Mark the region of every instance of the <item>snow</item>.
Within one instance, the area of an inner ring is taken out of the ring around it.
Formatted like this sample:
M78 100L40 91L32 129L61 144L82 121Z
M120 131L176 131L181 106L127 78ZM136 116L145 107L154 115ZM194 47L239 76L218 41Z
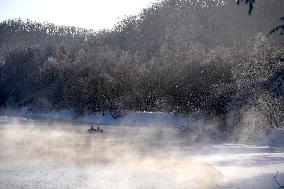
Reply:
M120 125L143 126L157 126L172 125L173 123L184 126L191 124L191 119L189 117L180 115L176 113L156 112L137 112L124 110L115 112L116 111L110 112L111 111L88 113L74 118L74 114L72 111L65 109L56 111L46 112L33 112L29 110L22 108L24 109L19 109L13 110L15 109L6 110L0 109L0 115L12 118L20 119L18 118L27 119L47 119L54 120L73 121L104 125ZM119 115L116 117L113 115Z
M0 123L5 123L5 122L9 123L13 122L16 123L20 123L20 122L28 120L26 119L28 118L13 116L1 116Z

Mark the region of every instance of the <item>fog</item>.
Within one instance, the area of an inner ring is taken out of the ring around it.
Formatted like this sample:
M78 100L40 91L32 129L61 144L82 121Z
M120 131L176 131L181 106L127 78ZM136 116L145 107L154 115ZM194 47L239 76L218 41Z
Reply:
M283 180L284 164L284 150L278 147L232 144L197 144L180 135L180 131L171 127L137 126L127 126L123 125L117 126L103 126L104 134L88 133L89 124L85 124L63 121L62 122L33 120L16 117L1 117L0 128L0 188L124 188L173 188L203 189L216 188L278 188L272 178L276 171L280 172L279 180L284 184Z

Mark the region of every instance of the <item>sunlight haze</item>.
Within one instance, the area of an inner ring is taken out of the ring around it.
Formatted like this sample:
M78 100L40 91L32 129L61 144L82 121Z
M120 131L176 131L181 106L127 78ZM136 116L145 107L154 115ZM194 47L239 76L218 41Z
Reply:
M80 0L82 1L74 0L4 0L0 0L0 21L17 18L21 18L22 20L29 19L33 21L38 21L42 22L46 21L59 25L75 26L85 28L89 28L97 30L104 29L109 29L125 16L136 14L140 12L144 8L148 6L152 3L158 0L122 0L118 1L114 0Z

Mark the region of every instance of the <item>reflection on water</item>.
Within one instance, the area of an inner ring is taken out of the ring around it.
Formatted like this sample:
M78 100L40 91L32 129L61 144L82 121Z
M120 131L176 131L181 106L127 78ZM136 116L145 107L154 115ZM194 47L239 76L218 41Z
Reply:
M171 188L205 189L225 187L242 188L263 188L270 189L277 188L272 179L273 175L277 170L284 173L284 149L265 146L254 146L227 144L200 146L193 146L184 139L177 137L177 133L172 128L128 127L118 127L106 126L104 134L91 134L87 133L88 126L71 124L62 122L52 123L15 119L11 121L7 117L0 125L0 188L82 188L121 188L125 189L142 188L148 189ZM279 175L279 181L283 182L283 175Z

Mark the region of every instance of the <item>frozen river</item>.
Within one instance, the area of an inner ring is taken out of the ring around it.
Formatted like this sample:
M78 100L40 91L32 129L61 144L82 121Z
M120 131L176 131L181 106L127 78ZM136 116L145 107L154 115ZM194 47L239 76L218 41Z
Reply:
M229 144L193 145L184 138L180 138L174 129L170 128L163 129L159 128L143 127L105 126L103 134L91 134L87 133L88 125L73 124L66 122L51 123L28 120L22 118L0 117L0 189L36 189L40 188L69 189L81 188L88 189L107 189L111 188L128 189L182 189L238 188L243 189L278 189L279 187L272 177L279 171L277 178L280 184L284 185L284 149L280 147L234 144Z

